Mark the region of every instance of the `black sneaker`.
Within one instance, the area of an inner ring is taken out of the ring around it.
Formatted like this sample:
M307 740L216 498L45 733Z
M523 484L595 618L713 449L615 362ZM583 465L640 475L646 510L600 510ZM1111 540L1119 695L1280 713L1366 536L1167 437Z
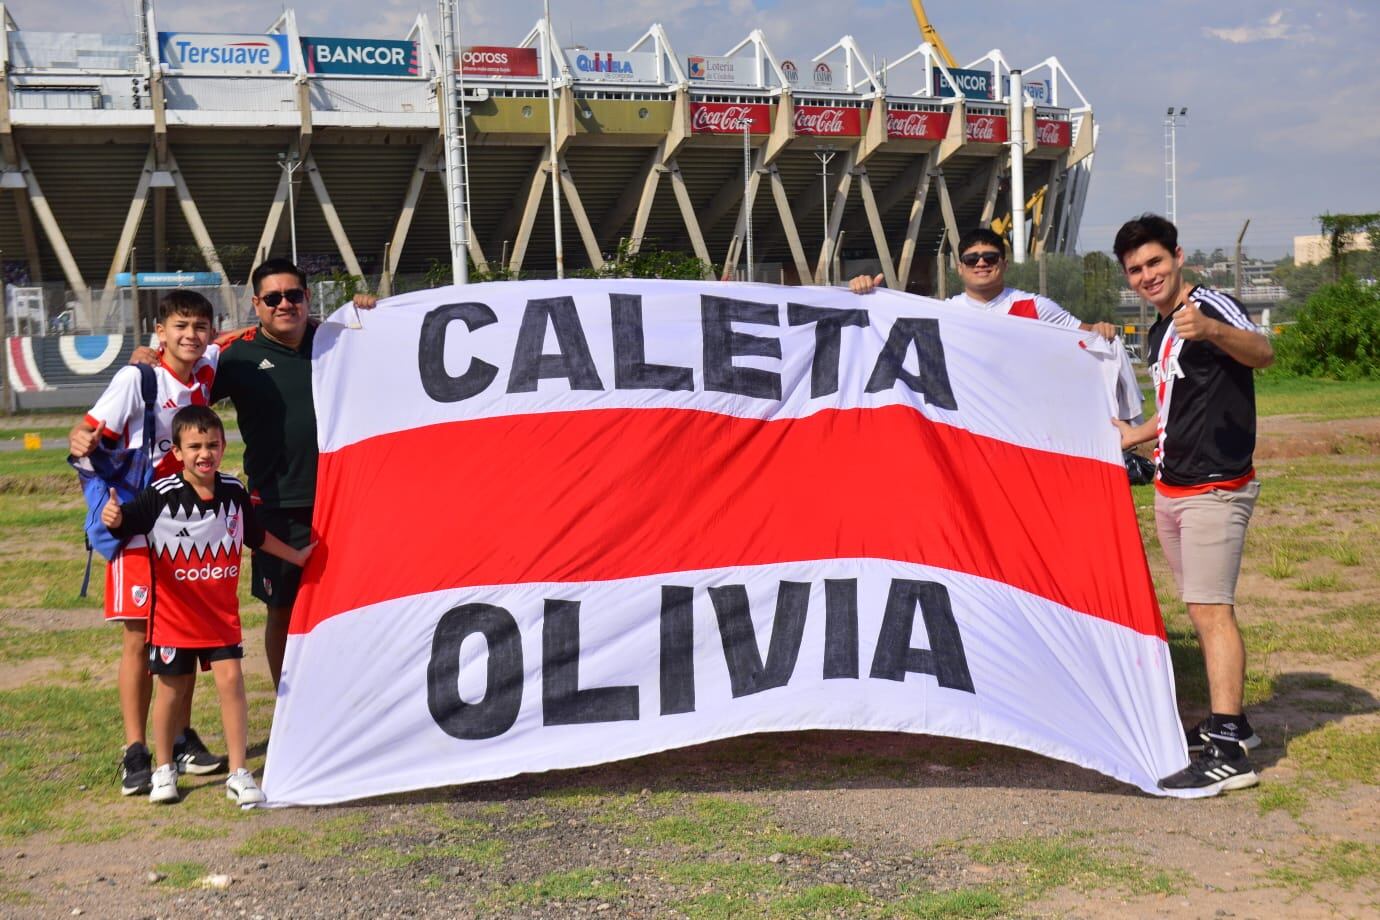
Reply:
M225 771L227 767L227 758L213 754L208 750L193 728L188 727L178 741L174 744L173 759L179 773L187 773L197 775L207 775Z
M121 771L121 794L125 796L149 793L151 789L152 767L151 756L145 744L141 742L134 742L126 748L123 755Z
M1244 751L1237 758L1232 758L1209 739L1204 745L1202 756L1180 771L1159 781L1160 788L1167 790L1203 790L1212 796L1224 791L1246 788L1258 784L1258 777L1252 768Z
M1203 751L1208 732L1209 720L1205 718L1185 732L1188 752L1192 754L1197 754ZM1261 744L1261 739L1248 724L1247 730L1248 734L1244 737L1236 740L1244 750L1253 750Z

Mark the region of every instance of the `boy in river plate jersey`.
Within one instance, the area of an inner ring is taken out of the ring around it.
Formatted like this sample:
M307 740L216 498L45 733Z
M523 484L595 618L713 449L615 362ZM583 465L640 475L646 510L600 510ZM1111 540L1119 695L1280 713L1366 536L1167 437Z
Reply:
M1201 756L1184 770L1160 781L1163 788L1207 790L1212 793L1255 785L1258 781L1245 752L1260 742L1243 713L1245 653L1235 616L1234 594L1247 527L1259 489L1251 462L1256 434L1252 371L1273 363L1272 345L1251 323L1237 302L1223 293L1187 284L1182 277L1183 254L1173 223L1148 213L1123 225L1113 247L1132 289L1157 309L1159 317L1149 333L1150 358L1157 414L1139 427L1113 420L1122 433L1122 448L1156 439L1156 529L1201 644L1207 672L1212 714L1186 732L1189 750L1201 750Z
M304 565L315 544L294 550L266 532L255 515L244 487L234 478L218 472L225 448L224 429L217 415L204 405L181 409L173 419L171 451L182 466L181 472L159 479L128 503L118 504L113 488L101 520L118 536L146 534L153 563L153 587L148 623L148 668L157 678L159 690L154 711L155 748L160 763L152 778L151 802L174 802L179 798L171 755L176 716L195 683L197 664L213 672L221 705L230 771L226 795L241 805L262 802L264 797L245 767L247 710L240 660L243 656L237 592L243 544L260 549L299 567Z

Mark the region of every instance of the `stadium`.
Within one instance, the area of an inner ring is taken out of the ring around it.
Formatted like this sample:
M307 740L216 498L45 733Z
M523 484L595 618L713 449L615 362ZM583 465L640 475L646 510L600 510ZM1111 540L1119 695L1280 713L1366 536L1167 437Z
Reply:
M618 50L562 47L539 20L526 35L442 35L424 14L404 37L316 37L289 9L260 33L214 34L195 31L197 22L163 23L152 0L144 0L135 33L25 31L13 7L0 6L6 41L0 45L0 159L0 254L4 266L9 400L14 407L85 403L148 327L148 312L161 286L195 286L212 299L224 325L250 316L245 281L266 256L291 255L312 275L320 307L356 286L384 294L451 280L452 185L465 204L464 247L476 277L553 276L558 264L550 176L558 182L564 271L601 270L612 253L656 249L694 254L714 276L797 284L832 284L862 269L884 274L892 287L940 294L943 265L963 228L991 223L1009 234L1019 257L1072 251L1089 182L1096 135L1092 107L1055 56L991 52L958 68L937 40L881 65L850 35L824 50L772 48L758 29L726 49L682 48L656 23ZM447 80L455 81L461 161L447 183ZM450 63L441 46L462 49Z

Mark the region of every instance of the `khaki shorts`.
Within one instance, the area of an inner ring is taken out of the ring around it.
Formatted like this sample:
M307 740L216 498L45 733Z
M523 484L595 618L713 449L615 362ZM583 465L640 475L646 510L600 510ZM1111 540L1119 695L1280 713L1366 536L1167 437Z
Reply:
M1235 490L1214 490L1182 498L1170 498L1156 492L1155 515L1159 540L1185 603L1233 605L1247 527L1260 490L1260 483L1254 480Z

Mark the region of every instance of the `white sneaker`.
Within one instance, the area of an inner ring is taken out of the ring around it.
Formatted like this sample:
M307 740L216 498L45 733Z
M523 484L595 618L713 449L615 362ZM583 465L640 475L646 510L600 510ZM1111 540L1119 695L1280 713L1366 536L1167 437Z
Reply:
M240 805L258 804L266 801L266 797L262 791L257 785L251 773L247 769L241 768L231 773L226 782L226 797Z
M177 783L178 773L176 767L172 764L165 764L158 767L153 773L151 790L149 794L149 800L153 803L174 803L180 800L180 795Z

